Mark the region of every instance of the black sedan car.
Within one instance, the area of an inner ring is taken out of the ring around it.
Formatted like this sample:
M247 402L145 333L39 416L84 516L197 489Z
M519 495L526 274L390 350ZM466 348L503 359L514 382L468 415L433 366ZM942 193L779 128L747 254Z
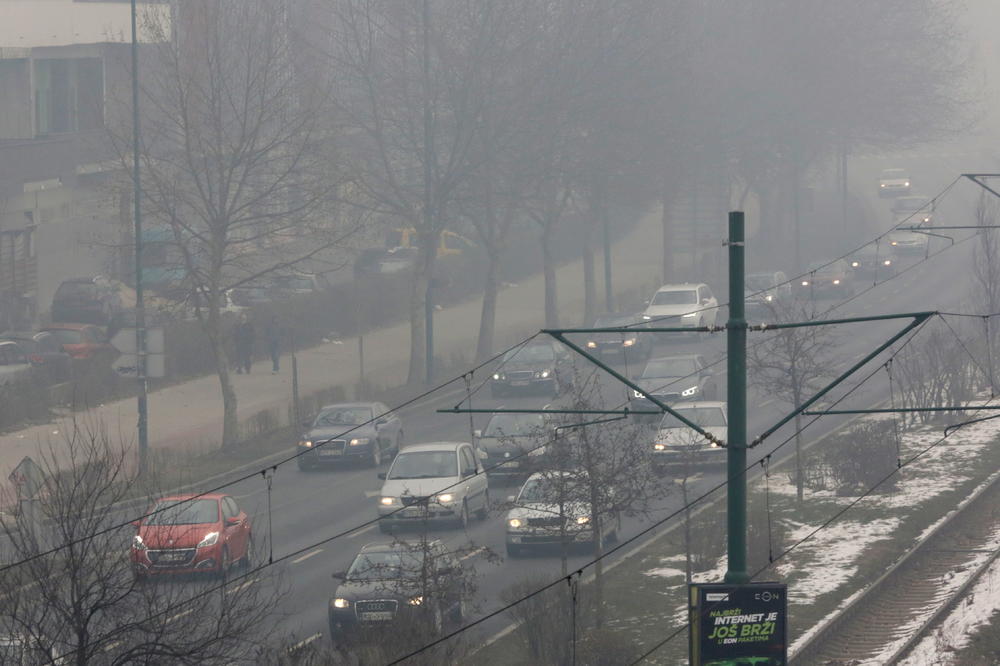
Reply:
M696 354L680 354L650 359L642 373L636 380L641 390L634 391L634 398L631 402L631 407L637 409L649 409L654 408L652 403L647 400L645 396L650 395L662 402L671 403L680 401L711 400L717 399L719 392L718 382L703 356Z
M491 396L496 397L518 393L538 392L557 395L572 383L571 353L565 346L554 340L546 340L513 349L504 355L491 378Z
M837 259L830 261L819 261L810 263L807 269L807 274L799 280L800 292L811 298L844 297L851 296L855 293L851 270L846 260L842 259Z
M854 275L860 279L878 281L897 275L897 268L893 256L888 247L869 244L861 248L848 259L849 264Z
M376 402L337 403L323 407L308 431L301 436L297 446L299 468L304 471L323 464L336 464L349 460L366 462L374 466L379 466L383 460L398 452L402 446L403 434L401 421L382 403Z
M546 440L552 432L547 418L542 414L522 414L500 413L492 415L484 430L475 431L477 447L485 469L490 478L506 478L529 474L533 471L536 463L544 458L546 451Z
M592 328L608 328L629 327L633 329L626 332L596 332L588 335L585 345L586 349L603 357L608 357L614 360L624 359L629 362L637 362L644 361L651 352L653 340L652 334L639 332L645 326L640 314L608 314L597 317Z
M346 572L333 574L341 582L329 602L328 616L331 639L336 645L356 636L359 631L398 631L404 626L422 626L439 635L447 618L459 623L465 615L465 587L462 567L456 556L439 540L410 544L400 542L366 544Z

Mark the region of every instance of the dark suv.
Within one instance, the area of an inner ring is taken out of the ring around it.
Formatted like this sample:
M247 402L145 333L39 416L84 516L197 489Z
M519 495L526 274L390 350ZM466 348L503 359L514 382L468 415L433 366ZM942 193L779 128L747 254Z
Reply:
M401 622L421 622L436 634L441 633L447 617L460 623L465 614L465 593L462 567L457 557L439 540L412 543L400 542L366 544L360 551L346 572L334 574L334 578L342 581L329 601L328 618L331 638L335 644L344 642L359 630L384 628L389 631Z
M718 383L703 356L696 354L682 354L653 358L648 361L642 373L635 381L642 390L634 392L633 408L646 409L653 407L645 397L651 395L662 402L671 403L680 401L711 400L717 399L719 390Z
M52 322L57 323L82 323L108 326L122 309L117 290L105 279L99 276L91 278L80 278L63 281L56 290L51 307Z
M491 396L498 397L514 393L543 392L556 395L572 384L572 358L568 348L554 340L547 340L511 350L504 355L491 378Z

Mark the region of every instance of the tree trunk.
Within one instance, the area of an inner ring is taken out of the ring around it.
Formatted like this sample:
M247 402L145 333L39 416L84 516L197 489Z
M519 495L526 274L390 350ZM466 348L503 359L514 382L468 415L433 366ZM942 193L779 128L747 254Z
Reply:
M604 615L604 605L603 600L604 582L603 578L604 568L604 545L601 537L602 523L597 487L591 482L591 519L594 538L594 557L595 561L594 580L594 626L599 629L603 627Z
M795 467L796 489L797 500L802 503L804 496L804 475L801 454L801 418L799 414L794 417L795 437Z
M410 291L409 308L410 330L410 358L407 381L408 384L416 384L423 381L426 368L426 346L425 307L427 290L433 265L426 261L425 253L421 251L421 259L415 269Z
M488 358L493 352L495 327L496 309L498 295L499 269L499 255L494 251L489 251L488 256L488 261L482 303L481 317L476 354L476 359L481 360Z
M554 260L552 256L551 240L552 224L548 224L544 227L541 237L541 244L543 263L545 316L545 324L547 328L558 328L557 284Z
M662 238L662 284L670 283L675 271L675 265L673 253L673 248L675 241L675 230L674 221L670 213L670 209L673 193L669 185L664 184L661 192L662 208L661 216Z
M208 305L209 310L206 331L211 344L223 401L223 419L222 448L234 447L238 442L237 396L232 385L227 350L227 337L222 329L222 323L218 303L218 295L213 302Z
M589 220L585 232L582 254L584 297L584 308L582 325L586 326L594 319L596 312L596 294L594 252L592 245L592 225Z

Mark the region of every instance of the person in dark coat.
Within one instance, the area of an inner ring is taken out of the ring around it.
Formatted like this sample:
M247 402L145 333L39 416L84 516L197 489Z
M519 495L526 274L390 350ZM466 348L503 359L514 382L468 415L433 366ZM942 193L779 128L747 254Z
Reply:
M281 327L279 325L277 315L272 315L266 329L266 335L269 353L272 363L272 374L277 374L280 369L280 352L282 333Z
M235 334L237 365L237 373L242 374L243 372L250 373L252 364L252 357L255 335L253 324L249 319L246 314L240 316L240 321L237 326Z

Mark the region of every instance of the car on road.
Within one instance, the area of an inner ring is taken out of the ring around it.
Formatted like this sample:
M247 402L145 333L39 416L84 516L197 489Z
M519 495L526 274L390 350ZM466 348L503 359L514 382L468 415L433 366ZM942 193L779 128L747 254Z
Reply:
M920 195L911 195L894 199L892 211L896 223L905 221L914 225L928 225L932 224L935 207L933 199Z
M25 377L31 370L32 365L24 347L17 341L9 340L0 340L0 385L13 381L20 377Z
M480 458L490 478L508 478L514 476L522 476L545 457L547 439L552 433L551 427L545 415L540 413L530 414L498 413L491 416L485 428L474 432Z
M391 631L402 622L423 622L436 636L444 628L447 618L458 624L464 619L466 591L461 574L461 562L439 539L414 543L399 542L366 544L361 549L346 572L335 573L334 578L341 581L328 605L328 621L331 639L335 645L353 637L359 629Z
M879 281L896 275L897 267L887 246L872 243L862 247L849 257L848 261L854 275L859 279Z
M376 467L399 451L403 444L403 432L401 420L382 402L354 402L333 404L322 407L318 415L309 425L309 430L300 437L297 446L297 462L300 470L306 470L323 465L339 464L348 461L361 461Z
M70 371L70 356L63 350L61 345L51 333L38 333L32 336L6 335L0 338L0 344L7 342L15 343L19 350L27 359L31 366L39 369L46 380L51 381L58 381L69 377Z
M704 465L726 464L725 449L717 444L709 441L673 415L668 413L663 416L652 445L654 465L660 466L681 464ZM725 441L728 435L728 426L727 403L720 401L700 401L681 404L672 407L675 411L688 420L698 425L721 441Z
M846 297L854 294L854 286L850 267L845 259L836 259L831 261L821 261L811 262L807 268L806 273L799 281L800 291L813 298L831 297Z
M489 503L488 479L480 460L468 442L436 442L411 445L397 454L388 471L378 475L384 481L378 500L379 525L382 532L390 532L394 526L398 526L447 523L467 529L473 513L481 519L486 519Z
M71 358L84 360L102 357L113 358L119 354L110 343L104 330L96 325L73 323L61 323L59 324L52 324L43 328L38 332L50 334L60 346Z
M490 384L491 396L498 397L518 393L547 393L551 395L558 395L572 384L572 354L566 346L552 339L545 339L508 351L501 359L491 378Z
M701 354L678 354L653 358L649 360L635 382L642 390L634 390L630 407L638 409L649 409L655 407L644 398L651 396L662 402L671 403L680 401L707 400L716 400L720 390L714 372Z
M745 315L747 319L757 321L772 318L773 308L788 299L791 294L791 286L784 272L780 271L768 271L766 272L752 272L747 274L745 278Z
M58 323L66 322L94 324L104 326L111 325L115 317L122 309L122 303L116 286L102 276L72 279L61 282L54 295L51 310L52 321Z
M130 551L135 574L140 578L148 575L204 572L225 575L234 562L248 567L254 553L251 520L231 495L209 493L201 495L188 494L159 498L143 518L135 523L137 529Z
M562 544L579 544L594 545L596 537L594 530L594 517L589 504L585 472L562 470L534 473L528 478L516 496L508 499L514 504L505 517L505 543L508 556L517 557L525 554L528 550ZM601 516L600 538L604 544L616 540L620 532L621 518L618 513Z
M660 287L650 301L641 317L652 326L663 327L679 327L690 328L715 325L718 314L718 302L708 285L701 283L686 283L682 284L670 284ZM664 339L669 339L671 334L663 334Z
M884 198L896 197L910 193L911 182L908 174L905 170L896 168L882 170L879 179L879 197Z
M634 362L642 361L647 358L653 347L651 334L641 334L643 321L640 315L629 313L617 313L598 316L593 324L593 328L610 328L629 327L633 330L625 332L596 332L588 334L585 346L588 350L596 353L600 356Z
M924 254L928 251L929 237L926 233L915 231L904 227L919 226L915 223L905 222L902 221L898 223L901 228L894 229L887 234L887 240L892 251L898 255L903 255Z

